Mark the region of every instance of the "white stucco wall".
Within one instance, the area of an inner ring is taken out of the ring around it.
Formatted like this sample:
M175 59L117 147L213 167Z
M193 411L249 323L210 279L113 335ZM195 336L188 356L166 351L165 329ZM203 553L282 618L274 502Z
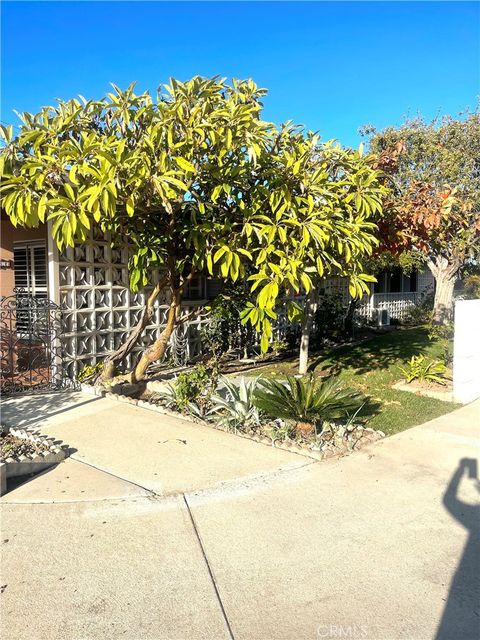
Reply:
M464 300L456 302L455 307L454 363L453 368L454 395L456 400L463 403L470 402L480 397L480 300Z

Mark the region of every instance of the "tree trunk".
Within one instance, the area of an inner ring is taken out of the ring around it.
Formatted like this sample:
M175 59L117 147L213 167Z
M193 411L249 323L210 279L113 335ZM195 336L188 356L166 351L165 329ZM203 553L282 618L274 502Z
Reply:
M167 279L166 277L160 280L155 286L148 298L141 317L137 324L130 333L126 341L113 353L105 359L101 379L106 382L110 381L114 378L115 366L119 363L131 352L137 341L142 334L147 325L151 322L154 311L154 304L166 283Z
M449 263L446 258L440 257L435 262L430 260L428 264L434 276L436 285L435 288L434 305L432 319L433 324L439 325L446 324L453 320L453 292L458 270L456 266Z
M304 318L302 323L299 360L299 374L302 375L306 374L308 367L310 335L317 306L317 302L316 291L311 290L305 299L304 312Z
M359 298L351 298L345 318L344 323L344 334L349 337L353 337L354 319L355 313L359 303Z
M130 381L134 383L138 382L144 378L148 367L152 363L158 360L164 356L169 340L178 321L177 317L181 302L181 292L178 290L173 290L171 300L167 314L167 318L166 325L159 337L152 345L145 350L135 368L132 372Z

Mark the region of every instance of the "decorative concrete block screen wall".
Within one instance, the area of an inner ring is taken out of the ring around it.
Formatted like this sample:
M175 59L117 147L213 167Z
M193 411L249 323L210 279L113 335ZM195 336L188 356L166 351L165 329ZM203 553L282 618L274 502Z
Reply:
M120 346L140 318L149 290L134 294L128 288L128 247L120 249L112 248L108 238L98 229L94 229L87 241L73 248L67 248L59 257L59 277L60 301L65 310L65 333L63 337L63 357L68 376L73 379L86 364L95 364L103 359L106 355ZM170 353L175 361L184 360L193 357L200 348L200 320L178 328L171 345ZM157 301L152 323L146 328L142 340L127 359L125 365L131 367L136 354L155 339L165 324L167 308L165 299Z
M455 307L454 361L453 370L454 395L456 400L463 403L470 402L480 397L480 300L464 300L456 302Z

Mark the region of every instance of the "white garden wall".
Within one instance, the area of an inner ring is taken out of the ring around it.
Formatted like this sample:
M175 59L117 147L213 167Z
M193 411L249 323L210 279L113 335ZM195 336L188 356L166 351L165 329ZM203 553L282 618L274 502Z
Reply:
M463 300L456 302L455 307L454 361L453 368L454 397L458 402L467 403L480 397L480 300Z

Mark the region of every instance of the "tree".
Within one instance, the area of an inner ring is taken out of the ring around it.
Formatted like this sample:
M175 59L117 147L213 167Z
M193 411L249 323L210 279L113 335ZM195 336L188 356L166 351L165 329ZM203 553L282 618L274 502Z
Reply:
M264 168L265 183L269 187L264 196L268 199L267 216L263 210L252 219L257 237L268 239L267 246L261 243L252 251L257 272L249 277L253 282L252 290L260 289L255 303L250 303L243 313L243 322L251 322L258 331L262 331L262 350L266 350L271 332L271 321L276 319L275 309L286 296L289 319L303 315L299 365L299 374L307 371L310 330L315 311L317 292L324 278L332 275L349 277L351 296L361 297L374 279L363 267L363 263L378 243L376 237L377 227L373 219L380 214L382 199L386 191L380 181L380 172L372 168L373 158L362 156L362 149L355 151L341 148L339 144L329 143L322 144L314 133L306 135L292 127L286 127L281 132ZM292 293L298 293L302 290L305 295L303 310L290 299Z
M112 378L114 365L123 359L149 322L155 301L165 289L169 300L165 326L155 342L147 347L128 378L133 382L143 378L149 365L164 356L170 336L181 318L181 303L186 287L196 274L216 275L234 281L244 277L246 264L254 274L248 279L257 297L242 318L262 333L262 348L266 351L277 304L282 296L303 287L308 295L317 277L333 272L350 276L352 292L360 296L370 278L361 270L361 257L373 251L375 226L369 217L382 206L378 172L357 152L349 152L331 144L320 145L319 138L287 123L280 130L260 118L264 92L251 81L226 81L196 77L183 84L172 79L153 99L147 92L136 96L133 85L123 92L117 87L102 100L74 99L43 109L36 115L23 113L20 134L14 138L11 127L2 127L5 144L0 157L4 206L13 224L33 227L51 220L53 237L60 248L83 241L94 224L109 235L115 247L128 240L131 253L129 265L131 290L145 289L150 293L142 318L126 342L106 361L105 378ZM161 274L156 280L153 269Z
M388 128L381 132L375 132L370 129L372 150L379 155L378 167L388 174L391 194L384 206L385 217L381 233L387 239L386 247L397 251L412 248L423 253L436 281L433 320L437 323L447 322L452 317L454 284L465 265L478 259L480 247L480 113L477 111L457 120L447 117L428 123L420 119L410 120L397 129Z
M155 342L146 349L131 376L132 381L141 379L150 363L162 357L179 318L182 297L188 284L196 274L213 269L213 255L223 277L235 280L243 273L244 249L235 250L235 241L243 227L246 194L254 177L257 158L274 135L273 127L259 118L263 91L250 81L234 81L230 87L223 80L195 78L185 83L174 81L160 89L156 101L147 93L136 95L132 84L125 92L116 88L101 101L72 100L42 109L37 115L21 114L21 133L13 140L11 128L4 128L5 147L2 154L4 206L13 223L32 227L51 219L53 236L60 248L85 239L91 227L96 224L119 246L128 240L131 252L129 267L131 289L138 290L151 285L148 301L139 324L126 342L106 361L105 378L111 378L115 364L124 358L150 320L155 302L164 289L168 290L169 304L165 327ZM152 269L160 270L161 275L157 282L152 282ZM217 253L220 247L229 247L222 255Z

